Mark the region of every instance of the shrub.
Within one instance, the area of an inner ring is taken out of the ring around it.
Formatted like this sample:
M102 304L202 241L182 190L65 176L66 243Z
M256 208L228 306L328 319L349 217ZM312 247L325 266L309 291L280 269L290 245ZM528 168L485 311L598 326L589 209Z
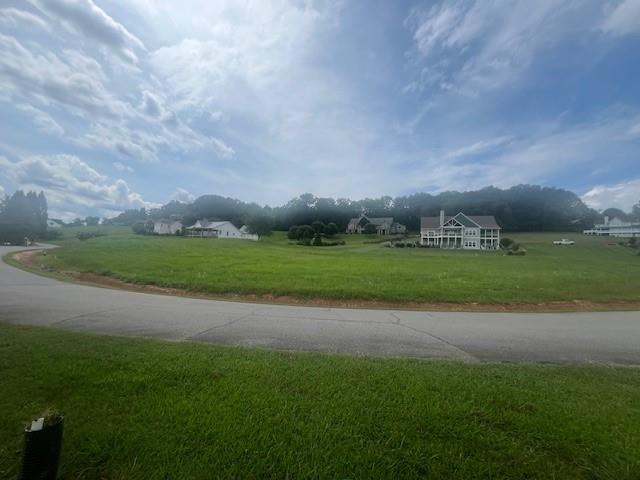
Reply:
M337 225L333 222L330 222L325 226L324 231L325 235L330 237L333 236L338 233L339 230Z
M313 238L313 240L311 244L314 246L322 246L322 239L320 235L318 234L316 234Z
M518 249L511 249L507 251L507 255L518 256L525 256L526 254L526 249L520 248Z
M323 222L321 221L315 220L317 221L312 222L311 226L316 234L319 234L324 233L325 226Z
M506 249L508 249L514 242L513 240L507 237L503 237L502 239L501 237L500 244L501 248Z
M287 233L287 238L291 240L296 240L300 238L300 227L296 225L292 225L289 229Z
M315 232L311 226L307 225L302 225L304 226L300 226L298 231L299 233L298 238L301 239L311 240L315 235Z

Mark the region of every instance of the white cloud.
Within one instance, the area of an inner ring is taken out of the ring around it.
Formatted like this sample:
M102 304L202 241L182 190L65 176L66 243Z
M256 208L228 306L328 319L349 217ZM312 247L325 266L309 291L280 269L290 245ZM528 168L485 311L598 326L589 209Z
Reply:
M121 117L131 115L131 109L129 105L115 97L105 86L106 78L100 65L94 60L76 51L64 50L64 59L47 50L41 50L35 53L25 47L15 38L0 34L0 86L2 90L0 98L8 96L17 98L32 104L48 105L54 103L63 107L71 113L87 118L96 116Z
M23 104L16 107L20 110L30 115L35 125L40 131L54 135L61 136L65 134L63 127L50 115L44 111L27 104Z
M38 28L46 31L50 30L49 26L39 17L29 12L11 7L12 8L4 8L0 9L0 24L11 27L27 26L31 28Z
M13 162L0 156L0 173L20 188L44 191L51 210L54 214L67 218L77 215L84 216L91 214L110 215L129 208L154 207L159 205L144 201L141 195L132 191L124 180L120 179L113 180L100 173L76 156L62 155L28 156Z
M632 137L640 137L640 122L633 125L627 130L627 134Z
M1 184L0 186L0 198L3 198L5 195L5 189Z
M126 62L135 63L139 62L134 50L145 50L143 43L135 36L130 33L124 26L116 21L91 0L30 0L34 5L52 18L56 18L64 24L86 38L90 38L112 51Z
M592 188L581 197L584 202L593 208L600 210L608 208L618 208L624 211L629 212L634 205L640 202L640 178L637 179L612 185L599 185Z
M178 187L176 191L171 195L171 200L175 200L184 203L190 203L195 200L195 196L191 193L185 189Z
M640 0L624 0L612 10L603 23L602 30L613 35L621 35L640 32Z
M592 14L588 4L584 2L567 2L563 0L540 0L533 2L526 0L509 0L444 2L427 10L422 8L414 9L405 22L406 26L412 30L419 63L427 63L423 71L429 72L425 80L422 73L410 90L421 91L421 84L427 83L433 87L435 74L439 90L452 90L469 95L477 95L483 91L499 88L520 78L520 74L529 66L540 51L553 45L573 32L584 30L587 20ZM444 69L431 62L435 52L445 54L449 62Z
M124 164L120 162L113 162L113 165L116 170L120 172L125 172L134 173L135 170L130 166Z
M467 146L459 148L447 154L445 158L454 158L485 153L508 143L512 138L508 136L502 136L486 140L479 141Z

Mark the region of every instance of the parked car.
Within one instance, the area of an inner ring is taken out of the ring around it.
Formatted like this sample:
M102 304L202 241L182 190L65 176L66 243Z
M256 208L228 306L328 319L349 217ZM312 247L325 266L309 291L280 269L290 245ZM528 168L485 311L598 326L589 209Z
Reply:
M11 242L4 242L3 245L6 246L11 246Z
M556 245L574 245L575 243L575 241L567 239L563 239L559 240L553 241L553 244Z

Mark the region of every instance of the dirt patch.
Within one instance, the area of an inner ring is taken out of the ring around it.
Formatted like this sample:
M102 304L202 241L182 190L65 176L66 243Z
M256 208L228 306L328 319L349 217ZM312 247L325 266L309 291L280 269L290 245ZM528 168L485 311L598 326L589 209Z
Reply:
M270 294L214 294L153 285L128 283L115 278L88 272L64 271L54 271L39 264L38 259L39 254L47 254L42 250L31 250L16 253L11 257L32 272L54 277L65 280L83 284L142 293L158 294L191 298L256 303L267 303L283 305L312 306L332 308L353 308L440 311L499 312L566 312L640 310L640 302L617 301L611 302L595 302L584 300L561 301L537 303L485 304L479 303L454 303L438 302L434 303L414 302L394 302L370 300L339 300L320 298L303 298L291 296L277 296Z

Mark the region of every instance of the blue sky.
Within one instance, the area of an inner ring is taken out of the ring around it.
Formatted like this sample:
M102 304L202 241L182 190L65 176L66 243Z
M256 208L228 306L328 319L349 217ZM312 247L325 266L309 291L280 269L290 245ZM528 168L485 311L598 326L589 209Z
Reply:
M46 191L52 216L67 218L92 214L111 216L126 208L150 207L174 199L187 200L209 192L277 206L301 193L350 198L474 189L489 185L507 187L524 182L572 189L594 208L617 206L628 210L640 197L640 0L494 0L434 2L332 1L56 0L1 1L0 10L0 193L20 188Z

